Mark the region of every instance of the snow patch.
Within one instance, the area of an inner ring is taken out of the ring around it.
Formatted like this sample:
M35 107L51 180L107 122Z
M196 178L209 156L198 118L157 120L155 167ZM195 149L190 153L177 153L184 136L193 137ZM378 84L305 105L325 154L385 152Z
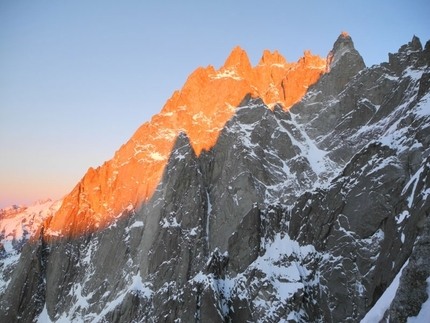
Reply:
M40 314L36 321L36 322L41 323L53 323L49 317L47 310L46 303L45 304L43 310Z
M162 161L166 159L163 155L158 152L151 152L149 156L154 160Z
M406 192L413 183L413 187L411 193L407 199L408 203L408 207L411 209L414 198L416 189L418 182L418 180L421 174L424 170L424 166L423 164L411 178L407 184L405 186L402 192L402 194L405 194Z
M208 246L208 250L209 248L209 243L210 225L210 215L212 211L212 205L210 199L209 193L206 189L207 206L207 210L206 225L205 231L206 235L206 239Z
M129 291L138 292L140 296L142 296L149 299L152 296L153 292L149 287L149 285L142 282L141 276L139 271L136 275L132 277L132 282L128 289Z
M373 323L378 322L382 319L385 312L389 307L394 298L396 292L398 288L401 275L403 270L409 262L407 261L403 266L390 285L385 291L376 303L366 315L359 323Z
M302 143L295 139L291 133L290 137L294 145L298 146L302 152L302 156L306 157L311 167L315 173L319 176L323 173L327 171L325 160L327 152L318 148L314 142L301 127L298 123L295 122L295 115L291 113L292 120L296 128L300 130L301 134L306 142Z
M417 107L417 116L423 117L428 116L430 116L430 92L424 96L418 104Z
M133 223L130 227L130 229L133 228L143 227L144 225L143 221L137 221Z
M163 228L176 227L180 227L180 223L177 222L176 217L173 217L169 219L165 218L163 218L163 219L160 224L161 224L162 229Z
M405 210L403 211L399 214L399 215L395 217L397 224L401 224L402 223L404 219L409 218L410 214L409 211Z
M214 79L231 78L235 80L242 80L242 79L234 70L230 69L227 69L210 76L213 80Z

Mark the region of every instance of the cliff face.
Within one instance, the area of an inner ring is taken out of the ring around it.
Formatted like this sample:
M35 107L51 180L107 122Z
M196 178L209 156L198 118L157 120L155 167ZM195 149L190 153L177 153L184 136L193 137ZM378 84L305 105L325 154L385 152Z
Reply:
M90 170L63 203L61 209L41 226L31 242L25 244L20 259L1 293L0 320L10 322L54 321L139 322L359 322L375 304L397 275L401 275L399 288L384 316L389 322L406 322L407 317L417 315L427 296L429 220L430 204L430 105L429 82L430 42L423 50L417 37L389 57L389 62L366 68L350 37L342 33L326 60L306 54L298 63L288 63L277 53L265 52L259 64L252 68L244 51L236 47L220 71L209 67L196 70L189 78L181 91L174 94L160 113L137 131L130 141L120 148L113 159L96 170Z
M118 150L113 159L96 169L90 168L84 177L64 200L63 206L56 215L45 223L45 235L53 237L62 236L74 237L107 227L121 214L140 207L141 203L150 199L161 178L175 142L180 133L186 133L197 156L204 150L210 150L216 143L220 132L235 113L236 108L246 95L262 98L266 105L273 107L277 102L286 110L294 103L300 100L305 93L308 86L316 82L326 69L326 60L305 51L304 57L295 63L289 63L277 52L272 53L265 51L259 64L253 68L245 51L236 46L219 71L210 66L206 68L199 68L191 74L181 90L174 93L164 106L161 112L139 128L129 141Z

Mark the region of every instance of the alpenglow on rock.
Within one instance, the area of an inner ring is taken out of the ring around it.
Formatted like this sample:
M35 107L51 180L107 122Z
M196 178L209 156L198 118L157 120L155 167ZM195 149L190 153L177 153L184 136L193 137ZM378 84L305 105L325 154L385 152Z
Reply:
M212 67L200 68L191 74L181 91L175 92L158 115L138 129L131 139L116 152L115 157L97 169L91 169L63 201L56 212L50 213L22 249L19 257L2 250L0 297L0 322L361 322L406 322L428 306L430 215L430 42L423 48L417 36L389 57L388 63L366 67L350 36L342 32L325 60L308 52L297 63L289 63L277 52L264 52L259 64L252 68L245 52L237 46L219 71Z

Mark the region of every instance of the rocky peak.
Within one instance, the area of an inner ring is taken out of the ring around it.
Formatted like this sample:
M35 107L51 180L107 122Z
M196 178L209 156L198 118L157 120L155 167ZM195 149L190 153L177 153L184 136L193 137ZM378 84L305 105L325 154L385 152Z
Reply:
M332 49L327 56L325 70L325 74L319 83L320 90L328 95L337 96L343 88L357 73L365 68L365 65L363 59L359 53L355 48L351 37L346 32L342 32L334 44Z
M263 54L260 60L258 65L271 65L275 64L286 65L287 63L286 59L276 50L272 53L268 50L264 50Z
M362 69L364 67L364 63L361 56L355 48L351 37L346 32L342 32L334 44L333 48L329 54L327 61L327 65L328 71L332 69L337 64L342 60L354 58L354 64L358 64ZM348 55L350 57L344 57Z
M120 148L113 159L96 169L91 168L69 195L65 197L64 205L54 217L46 220L45 227L45 235L54 237L59 236L75 237L85 232L92 232L105 228L118 217L127 215L132 210L138 208L152 196L161 178L177 137L182 132L186 134L197 157L204 151L208 151L216 144L220 131L234 114L238 106L245 96L260 97L266 105L271 108L278 104L287 109L302 98L310 85L316 82L324 72L326 63L321 57L312 55L308 50L297 63L289 63L276 51L272 53L265 51L259 65L252 67L247 54L241 47L237 46L233 50L221 68L217 70L212 66L197 68L189 77L180 91L176 91L166 103L161 112L139 128L130 140Z
M300 60L304 62L306 64L313 64L311 63L316 62L316 65L319 65L322 60L321 59L319 56L313 56L310 50L305 50L303 56Z
M236 46L232 51L229 56L226 60L224 65L221 69L221 70L228 69L235 69L239 75L244 76L245 76L249 75L252 70L252 66L249 60L249 58L245 50L243 50L240 46Z
M411 68L416 69L427 65L430 60L430 56L426 50L423 51L422 45L419 38L414 35L411 41L404 45L400 47L397 53L388 53L389 57L388 68L390 69L398 76L402 75L407 68Z
M414 35L411 41L404 45L400 47L399 51L398 51L400 55L402 53L407 54L411 52L415 52L423 50L422 49L422 45L419 38L418 37Z

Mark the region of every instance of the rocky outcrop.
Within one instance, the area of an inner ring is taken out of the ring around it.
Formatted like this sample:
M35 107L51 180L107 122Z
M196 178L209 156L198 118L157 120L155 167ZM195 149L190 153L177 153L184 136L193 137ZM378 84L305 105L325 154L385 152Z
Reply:
M210 67L197 70L189 79L181 92L176 93L158 116L138 130L130 142L123 146L113 159L98 170L90 171L63 204L67 206L43 223L33 240L24 246L21 258L0 298L0 321L30 321L48 317L50 321L135 322L359 322L381 296L407 261L398 292L385 316L395 322L402 322L419 311L426 294L430 181L430 126L429 95L426 86L428 51L422 50L415 38L390 58L390 62L366 68L350 37L343 33L335 43L328 60L329 67L298 103L287 109L283 87L289 81L282 68L293 75L303 64L318 65L325 71L325 61L308 56L292 67L277 53L265 52L259 65L252 69L244 51L237 47L219 72ZM109 198L112 215L98 222L95 205ZM254 77L253 90L242 94L241 86ZM270 83L275 84L265 97L259 89ZM205 137L215 124L220 128L214 137ZM145 196L146 200L137 206L138 198L129 200L130 196ZM148 182L158 177L150 193ZM172 121L172 127L156 127ZM221 101L209 100L216 93ZM225 102L229 102L235 109L226 109ZM152 153L152 164L144 159ZM244 94L234 105L231 100ZM167 151L154 150L158 144ZM132 195L121 195L126 188ZM136 183L128 187L130 178ZM218 124L230 112L229 118ZM199 106L205 107L200 115Z

